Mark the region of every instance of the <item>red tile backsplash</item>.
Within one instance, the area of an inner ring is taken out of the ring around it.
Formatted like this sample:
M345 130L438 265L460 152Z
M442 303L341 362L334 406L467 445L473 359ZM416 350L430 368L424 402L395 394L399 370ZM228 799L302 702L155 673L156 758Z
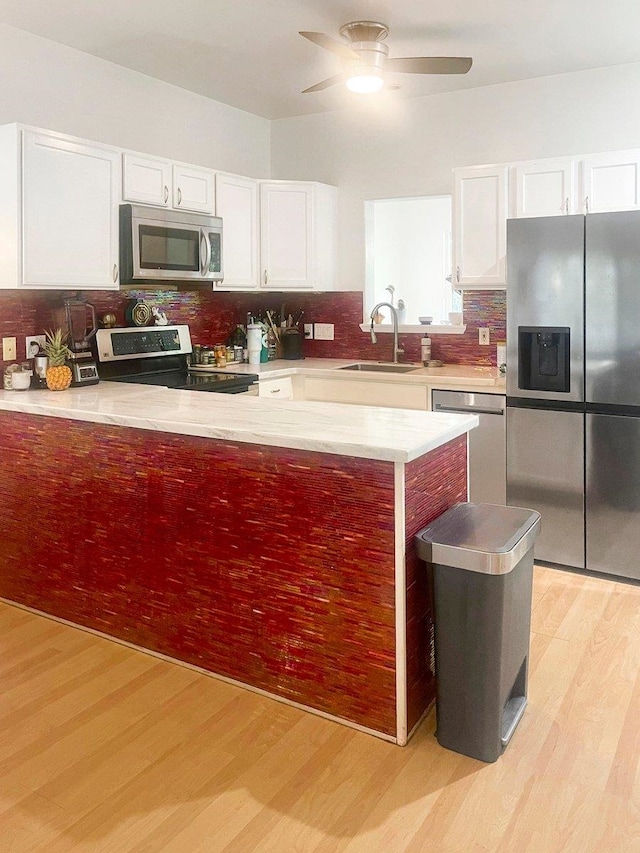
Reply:
M308 293L237 293L178 291L159 289L124 292L85 292L84 297L95 306L99 317L108 312L116 314L118 325L124 325L124 311L128 298L143 298L165 311L171 323L185 323L189 325L194 343L214 344L225 340L238 323L245 324L247 313L266 309L280 311L283 305L287 314L301 308L305 312L301 322L333 323L335 327L335 341L304 341L304 352L307 357L329 357L380 360L387 360L391 358L392 339L390 335L380 335L377 344L373 345L368 334L358 329L363 317L362 292ZM463 298L466 333L460 336L432 335L432 356L448 363L496 365L496 341L505 339L506 330L506 300L504 291L466 291ZM0 337L17 336L17 360L25 359L24 336L39 333L52 326L51 308L69 293L56 292L0 290ZM406 361L419 361L421 333L400 335ZM491 346L478 346L478 329L481 325L491 328Z

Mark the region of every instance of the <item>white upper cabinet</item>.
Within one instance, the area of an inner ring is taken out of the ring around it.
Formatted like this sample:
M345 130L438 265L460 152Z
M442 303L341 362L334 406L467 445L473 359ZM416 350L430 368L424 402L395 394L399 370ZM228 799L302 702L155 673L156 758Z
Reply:
M215 206L214 197L214 171L181 165L173 165L173 206L177 209L187 210L213 214Z
M577 165L574 160L559 159L517 163L510 171L511 216L515 218L548 216L573 214L578 212L576 179Z
M483 289L500 288L505 286L506 226L507 210L507 165L454 170L453 213L453 271L452 282L454 287Z
M261 287L274 290L331 290L335 288L336 215L337 189L333 187L317 183L297 182L263 182L260 186L260 229Z
M582 205L579 212L587 213L632 210L640 209L640 151L635 150L589 156L581 160Z
M215 289L230 289L247 290L258 289L260 282L259 259L258 190L258 181L249 178L221 173L215 175L216 215L223 218L224 272L224 281L215 284Z
M167 207L189 211L213 214L215 205L214 200L214 172L208 169L181 164L177 164L158 158L126 152L123 156L123 189L122 196L124 201Z
M21 272L17 286L34 288L83 289L115 289L119 286L118 253L118 208L120 193L120 152L40 132L23 131L22 198L16 198L16 213L21 212L22 232ZM19 170L19 160L14 160L14 169ZM16 286L8 283L3 278L2 286Z
M125 153L123 157L123 200L159 206L169 206L171 202L171 192L172 178L171 163L165 160Z

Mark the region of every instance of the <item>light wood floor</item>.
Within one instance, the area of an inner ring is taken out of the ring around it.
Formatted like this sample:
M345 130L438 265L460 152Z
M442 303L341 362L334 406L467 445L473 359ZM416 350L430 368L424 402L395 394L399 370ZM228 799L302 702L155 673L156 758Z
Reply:
M0 603L0 851L123 851L177 853L337 852L524 853L621 853L640 849L640 588L537 567L535 577L529 708L503 758L489 766L440 748L433 735L433 714L404 749L99 638Z

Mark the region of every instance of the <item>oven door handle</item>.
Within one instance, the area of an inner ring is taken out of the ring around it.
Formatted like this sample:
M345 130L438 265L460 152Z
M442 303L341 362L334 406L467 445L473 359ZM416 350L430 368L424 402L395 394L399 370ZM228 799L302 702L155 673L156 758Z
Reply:
M201 273L202 276L207 276L209 272L209 267L211 262L212 252L211 242L207 233L204 228L201 231L200 251Z

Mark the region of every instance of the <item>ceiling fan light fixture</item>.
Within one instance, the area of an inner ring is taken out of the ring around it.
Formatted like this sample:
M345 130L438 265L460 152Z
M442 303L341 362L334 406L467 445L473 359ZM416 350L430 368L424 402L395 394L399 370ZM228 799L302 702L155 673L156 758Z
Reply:
M381 90L384 84L384 80L382 74L379 70L373 68L356 73L347 78L346 83L347 88L352 92L359 94L372 94Z

